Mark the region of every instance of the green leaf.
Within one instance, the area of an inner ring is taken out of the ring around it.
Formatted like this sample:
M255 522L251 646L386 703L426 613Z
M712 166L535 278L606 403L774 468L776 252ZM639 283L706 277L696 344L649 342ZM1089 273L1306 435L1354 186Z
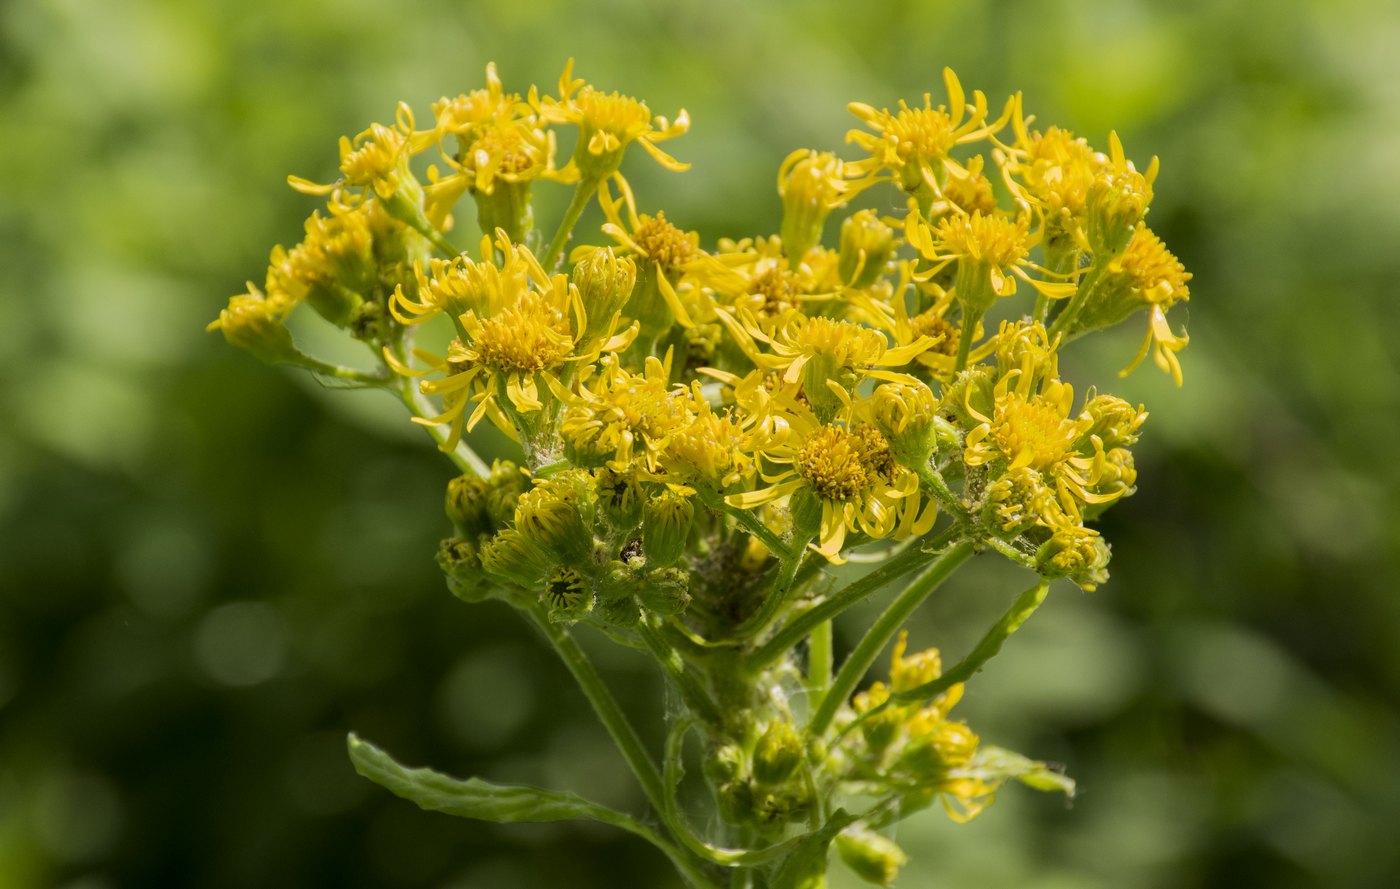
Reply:
M383 751L351 734L348 740L350 758L359 774L426 810L499 823L560 821L580 818L617 824L613 816L626 817L570 793L549 791L522 785L498 785L478 779L458 780L426 768L413 769L399 764Z

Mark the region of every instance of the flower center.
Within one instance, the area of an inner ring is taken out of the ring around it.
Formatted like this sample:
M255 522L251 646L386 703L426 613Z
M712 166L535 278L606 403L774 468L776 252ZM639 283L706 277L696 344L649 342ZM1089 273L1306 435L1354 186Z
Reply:
M572 349L573 343L568 323L562 314L547 304L538 295L530 294L519 303L481 322L473 337L473 343L482 364L507 372L534 373L556 366L566 358Z
M664 212L659 212L654 216L641 215L633 239L648 257L659 264L665 270L677 269L693 257L696 248L684 232L665 219Z
M1070 444L1064 430L1064 417L1056 405L1038 395L1028 401L1016 393L1010 393L997 407L993 436L1002 452L1015 464L1042 470L1063 459L1066 455Z
M823 499L833 501L845 501L853 499L872 484L871 474L863 457L868 446L864 439L838 426L828 424L812 435L799 453L796 467L801 477L807 481L813 492Z

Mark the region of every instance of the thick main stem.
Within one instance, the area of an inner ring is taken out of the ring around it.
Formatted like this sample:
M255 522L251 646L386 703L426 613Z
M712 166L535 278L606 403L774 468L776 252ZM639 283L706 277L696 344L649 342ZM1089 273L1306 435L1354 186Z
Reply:
M558 624L552 623L539 607L528 608L528 614L545 635L576 680L636 778L648 800L656 812L664 813L666 809L662 778L659 769L644 747L637 733L602 678L577 642L568 631Z
M974 553L974 544L964 541L949 549L891 603L842 665L827 696L812 717L808 729L812 736L821 736L829 726L840 704L851 695L869 667L883 648L923 601L945 580Z
M542 267L548 272L552 272L575 226L599 185L596 180L583 179L578 182L570 203L541 263Z

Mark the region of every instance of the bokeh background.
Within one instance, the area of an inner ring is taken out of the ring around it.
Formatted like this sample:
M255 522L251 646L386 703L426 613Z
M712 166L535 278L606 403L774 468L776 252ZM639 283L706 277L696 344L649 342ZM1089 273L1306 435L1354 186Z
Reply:
M660 114L688 107L696 125L671 148L695 168L680 176L634 160L628 170L641 197L707 238L776 230L775 166L792 147L840 148L853 98L884 106L940 87L944 64L995 98L1021 88L1028 108L1103 145L1116 127L1133 157L1163 157L1151 223L1194 273L1184 390L1148 366L1120 383L1113 376L1137 346L1135 330L1081 350L1069 374L1150 404L1138 495L1111 511L1102 527L1115 547L1114 580L1091 595L1063 587L974 685L961 709L987 740L1067 764L1083 791L1073 805L1015 787L969 826L925 812L898 834L914 858L900 885L997 887L1400 886L1400 526L1400 371L1400 208L1400 8L1384 0L849 3L450 2L446 1L13 0L0 6L0 887L676 887L651 847L608 829L567 825L501 827L422 813L352 774L342 744L352 728L414 764L571 789L624 807L639 802L623 767L559 663L504 607L466 607L447 595L430 557L445 525L437 504L449 471L386 397L329 391L237 352L201 328L248 277L260 281L270 245L294 242L313 203L284 187L286 173L331 177L337 137L389 117L400 98L426 116L433 99L479 86L486 61L496 59L509 87L552 86L567 55L594 82L645 97ZM915 640L959 653L1006 600L1017 577L979 563L916 618ZM663 691L640 658L599 646L596 654L641 720L660 711Z

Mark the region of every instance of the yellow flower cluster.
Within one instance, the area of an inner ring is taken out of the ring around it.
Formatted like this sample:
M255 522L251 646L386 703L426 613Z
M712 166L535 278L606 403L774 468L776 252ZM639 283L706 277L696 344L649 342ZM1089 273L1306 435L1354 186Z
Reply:
M740 827L733 835L780 843L796 824L827 818L826 798L850 785L901 814L941 799L954 819L973 818L1008 777L1066 790L1044 765L989 747L950 714L976 664L943 671L937 650L907 656L904 636L895 645L890 679L851 697L871 663L919 601L967 557L992 550L1044 578L1066 578L1089 590L1105 580L1110 548L1090 523L1136 487L1132 449L1147 415L1141 407L1061 378L1059 355L1076 338L1146 314L1142 351L1179 382L1186 335L1168 322L1172 306L1189 298L1190 273L1146 224L1158 161L1139 171L1111 132L1105 154L1062 128L1033 129L1019 94L994 109L945 70L946 102L849 107L861 125L847 134L857 156L799 148L777 166L778 230L707 242L679 213L638 198L622 171L635 146L668 171L688 168L658 146L688 131L689 116L655 117L643 101L575 79L570 61L554 94L507 91L493 64L482 88L434 103L432 125L420 130L409 107L339 144L339 177L323 185L292 177L293 188L327 198L296 246L273 249L264 283L234 297L210 328L267 361L300 364L329 380L393 391L463 472L449 484L445 509L454 529L437 554L454 594L469 601L499 598L529 613L557 644L578 621L655 655L706 738L707 773L720 817ZM879 586L908 575L910 584L833 678L829 619ZM366 347L370 369L335 366L301 352L286 323L301 304ZM856 872L887 884L904 856L895 845L855 823L836 844ZM536 183L574 188L551 236L536 229ZM889 558L879 570L836 591L819 582L829 564ZM483 462L474 447L506 444L476 431L485 419L519 447L512 461ZM976 651L987 658L1041 600L1031 595ZM475 204L474 252L453 244L461 204ZM787 704L804 639L806 712ZM603 222L593 234L575 230L595 199ZM681 807L660 805L670 831ZM673 739L679 761L689 723Z

